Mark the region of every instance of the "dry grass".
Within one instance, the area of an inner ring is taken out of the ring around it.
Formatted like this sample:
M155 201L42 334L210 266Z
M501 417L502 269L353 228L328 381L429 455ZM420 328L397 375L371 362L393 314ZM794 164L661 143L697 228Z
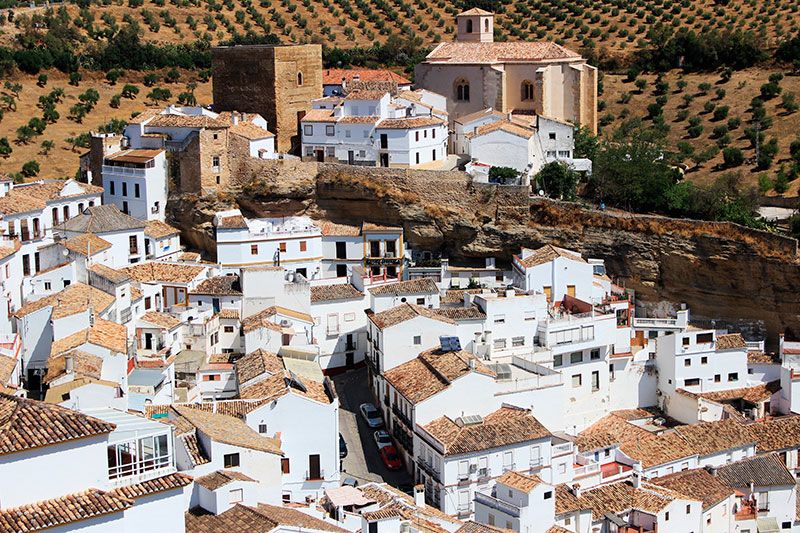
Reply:
M97 73L83 72L84 80L76 87L69 85L67 76L56 71L47 72L49 80L45 88L37 87L35 76L21 76L15 80L24 86L15 111L6 111L0 125L0 137L7 137L13 148L12 154L3 161L3 170L9 173L18 172L25 162L36 159L41 167L40 178L73 177L79 167L79 154L85 150L78 147L74 152L66 139L97 128L115 118L126 120L134 113L140 112L147 107L146 95L151 90L142 84L142 74L130 73L126 79L112 86ZM57 86L65 90L65 98L56 108L60 116L58 122L48 125L43 135L36 137L28 144L14 144L17 128L26 124L32 117L41 117L42 111L38 106L39 97L48 93ZM79 123L68 118L70 107L79 101L77 96L91 87L100 92L100 99L96 107ZM122 99L119 109L110 108L110 101L113 95L118 94L125 83L133 83L141 89L135 100ZM211 84L198 84L195 94L199 104L211 104ZM184 73L182 82L173 85L165 84L160 86L171 89L174 97L185 90L185 83L189 81L189 74ZM41 142L49 140L55 143L55 148L46 156L41 153Z

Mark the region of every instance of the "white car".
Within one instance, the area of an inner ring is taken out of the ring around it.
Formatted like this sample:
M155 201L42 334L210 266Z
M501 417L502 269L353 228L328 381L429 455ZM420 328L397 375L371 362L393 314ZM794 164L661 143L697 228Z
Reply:
M372 403L363 403L358 407L361 413L370 428L379 428L383 426L383 420L380 413Z
M389 434L386 430L379 430L374 433L374 439L377 446L379 450L383 448L388 446L392 446L392 442L391 438Z

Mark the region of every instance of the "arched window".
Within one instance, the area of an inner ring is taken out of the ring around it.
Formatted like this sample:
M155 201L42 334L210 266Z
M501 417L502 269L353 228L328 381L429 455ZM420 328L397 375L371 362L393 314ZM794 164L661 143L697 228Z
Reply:
M484 20L484 32L489 32L489 20L488 18Z
M469 18L466 22L466 32L468 33L472 33L473 31L473 21L470 19Z
M455 88L455 96L457 101L468 102L470 98L469 89L469 84L465 79L460 79L456 81Z
M533 83L529 80L524 80L521 85L521 99L524 101L530 101L534 99L534 87Z
M303 84L303 76L302 72L298 72L297 75L297 84L298 86L302 86Z

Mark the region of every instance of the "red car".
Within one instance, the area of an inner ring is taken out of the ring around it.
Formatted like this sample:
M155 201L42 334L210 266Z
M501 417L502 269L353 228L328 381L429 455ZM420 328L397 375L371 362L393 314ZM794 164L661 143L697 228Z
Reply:
M379 450L380 457L385 465L389 470L400 470L402 467L402 463L397 451L393 445L389 445L384 447Z

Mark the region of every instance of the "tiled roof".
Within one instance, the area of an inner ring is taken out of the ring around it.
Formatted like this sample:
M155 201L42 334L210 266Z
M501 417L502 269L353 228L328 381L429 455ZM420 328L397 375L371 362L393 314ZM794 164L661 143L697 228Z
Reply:
M747 356L748 360L748 364L752 365L761 364L780 364L780 358L773 354L768 354L764 352L758 351L748 351Z
M159 327L170 330L180 325L182 322L170 314L154 311L148 311L138 320L140 320Z
M294 509L259 504L257 509L237 504L224 512L217 515L209 513L201 508L195 508L186 513L185 518L186 531L193 533L230 533L239 532L266 533L280 529L317 530L341 533L347 533L347 531L322 520L318 519Z
M174 264L156 261L152 262L139 263L120 269L130 275L133 280L146 283L158 282L189 283L200 275L205 269L205 267L195 265L181 264Z
M210 459L202 448L196 433L196 429L191 431L177 436L177 438L182 442L193 465L196 466L209 463Z
M739 488L749 487L751 483L758 487L795 485L796 481L794 477L787 469L779 455L774 454L761 455L749 458L722 466L717 469L717 476L730 487Z
M240 122L230 127L230 133L234 134L249 140L259 140L274 137L275 135L267 130L251 122L244 121L246 122Z
M114 204L105 204L86 208L83 213L64 222L56 227L58 229L71 232L84 233L102 233L118 231L136 230L145 228L145 223L131 216L124 213Z
M92 436L109 433L115 429L116 425L62 407L0 393L0 455L46 446Z
M16 533L40 531L109 514L120 513L133 506L133 501L116 495L110 492L104 492L97 489L89 489L83 492L71 494L18 507L0 510L0 533Z
M379 296L423 294L439 294L439 289L435 281L431 278L427 277L375 286L369 289L370 294Z
M624 417L619 416L615 413L610 413L602 418L597 422L587 428L578 435L575 441L581 451L587 452L592 450L609 447L613 445L622 444L631 441L637 441L655 438L653 434L645 429L627 422Z
M281 315L304 321L309 323L313 323L313 317L305 313L278 306L272 306L241 320L243 331L246 333L262 328L267 328L279 331L281 326L269 319L277 315Z
M384 483L369 482L358 487L363 496L376 502L381 506L393 506L401 512L404 519L410 520L417 524L425 527L427 531L441 531L432 527L436 523L446 522L458 524L454 518L433 507L426 504L419 506L415 505L413 498L388 484Z
M301 120L301 122L323 122L325 123L334 122L337 120L334 116L333 117L334 113L332 109L309 109L306 113Z
M477 119L483 118L488 116L505 117L506 115L497 111L492 108L486 108L469 114L463 115L455 119L455 122L461 124L468 124L473 121Z
M211 491L213 491L234 481L255 482L255 480L242 473L230 470L217 470L201 477L195 478L195 483Z
M103 363L103 358L80 350L72 350L62 354L49 357L47 365L47 372L44 379L45 383L49 383L59 377L66 374L66 361L67 357L72 357L73 363L73 371L77 376L88 377L95 379L100 379Z
M495 480L496 482L518 490L522 492L527 493L543 482L537 475L530 475L518 472L512 470L508 470Z
M81 194L61 196L61 192L66 184L72 180L63 181L59 180L55 180L23 186L16 186L5 196L0 198L0 214L6 215L43 210L49 201L69 198L75 196L92 195L102 195L103 188L83 183L78 184L82 190Z
M495 122L483 125L477 128L474 133L468 135L472 138L488 134L497 131L501 131L527 139L528 139L535 135L535 130L504 120L500 120Z
M238 309L223 308L217 313L220 319L227 319L238 320L240 315Z
M196 262L201 261L201 254L196 252L183 252L179 254L178 259L179 261Z
M774 393L780 390L780 381L776 380L768 383L762 383L756 386L737 389L733 389L702 393L693 393L695 396L718 402L737 400L741 399L753 403L758 403L768 401Z
M364 297L364 293L358 290L348 283L345 284L311 286L311 303L317 302L343 300L356 299L360 299Z
M716 422L703 422L690 425L680 426L674 429L688 444L693 452L701 456L717 453L724 450L744 447L754 443L752 436L747 432L743 425L733 420L728 419Z
M329 221L320 221L316 223L320 228L321 232L323 236L359 236L361 233L361 226L334 223Z
M232 215L220 219L217 224L217 228L224 229L248 229L247 220L241 215Z
M151 161L164 152L162 149L124 149L105 156L105 160L129 163L136 163L143 164Z
M279 440L272 438L261 436L250 428L240 419L217 413L213 413L196 409L181 405L172 405L173 409L195 427L207 435L213 440L231 445L275 454L282 455Z
M438 349L424 351L416 358L392 369L385 373L385 379L389 383L412 404L419 403L444 390L454 381L474 371L494 378L495 374L471 354L465 351L442 352ZM474 362L474 370L470 368L470 360Z
M278 398L290 393L296 394L325 404L331 403L331 399L328 395L323 384L314 380L307 378L298 378L306 390L304 390L291 378L288 372L283 371L240 389L239 393L240 399L256 399L268 401Z
M449 307L436 309L435 312L456 322L466 320L482 320L486 318L485 314L478 306L472 306L468 307Z
M716 346L717 350L736 349L746 349L747 345L744 339L740 333L735 333L733 334L717 335L716 340Z
M237 382L240 386L247 383L251 380L264 374L274 375L283 373L284 369L282 360L277 354L259 349L238 359L235 363L235 370L237 378Z
M81 346L87 343L106 348L114 352L123 354L127 353L127 328L123 325L102 319L96 318L92 326L68 336L54 341L51 347L51 354L56 355Z
M14 371L17 367L18 358L11 357L0 354L0 392L4 391L5 387L10 383Z
M463 16L492 15L493 17L493 13L476 7L469 9L458 14L457 16Z
M231 123L220 119L205 115L189 115L167 114L158 114L147 123L145 127L168 128L200 128L219 129L229 127Z
M133 500L161 492L171 490L180 489L192 483L193 478L188 475L177 472L160 477L115 489L110 493L118 496Z
M0 246L0 260L5 259L20 250L21 246L21 242L17 239L13 239L8 246Z
M86 311L91 305L96 313L105 312L115 301L115 297L103 291L82 283L73 283L63 290L40 299L27 303L18 310L14 312L14 316L20 318L48 306L53 307L51 319L59 319Z
M534 62L553 60L580 59L579 55L553 42L526 42L522 41L496 42L456 42L443 42L427 55L425 62L435 64L445 63L454 64L480 64L503 63Z
M379 100L383 98L387 91L380 90L376 90L364 89L357 88L348 92L349 93L345 96L345 100Z
M559 257L563 257L575 261L582 262L586 262L583 258L567 250L550 245L546 245L533 251L528 256L523 259L519 256L519 263L526 268L530 268L539 265L547 263Z
M721 501L732 495L734 491L717 477L711 474L706 470L701 468L678 472L662 477L649 480L654 484L668 488L696 500L703 501L703 510L706 511Z
M194 289L189 293L193 295L210 295L241 296L242 292L239 277L238 275L222 275L205 279Z
M632 510L639 510L652 514L660 512L676 499L690 499L665 487L649 483L642 483L637 490L628 480L614 483L601 485L594 488L582 491L581 496L577 497L564 485L558 485L556 492L556 514L558 515L585 509L591 509L593 520L601 520L607 513L618 514Z
M397 118L389 118L381 120L376 127L378 129L401 129L437 126L445 124L445 121L439 118L431 116L415 116L417 117Z
M748 433L757 444L758 452L775 451L800 448L800 416L792 415L759 421L745 426Z
M451 319L435 310L434 310L408 303L404 303L397 306L378 313L374 313L370 310L366 311L368 318L380 329L385 329L393 326L421 316L431 319L450 324L456 324L455 320Z
M95 274L115 284L123 283L131 279L128 274L120 270L115 269L99 263L90 265L89 270Z
M298 510L289 508L270 505L259 503L256 509L259 513L275 523L282 526L343 533L345 530L329 523L311 516Z
M109 242L91 233L84 233L65 240L61 242L67 249L75 253L85 256L93 255L108 249L112 246Z
M403 85L411 84L410 80L388 69L323 69L323 85L341 85L343 77L347 84L351 84L354 77L358 76L359 80L363 82L372 81L388 81Z
M443 445L444 455L449 456L497 448L514 444L545 438L551 436L550 432L537 420L531 414L529 410L504 406L483 418L481 423L462 425L447 416L439 417L422 428Z
M338 119L337 123L342 124L373 124L377 123L380 119L380 117L375 115L371 115L367 116L345 116Z
M146 236L156 239L166 238L170 236L179 235L180 230L160 220L151 220L146 222L145 228L144 232Z
M509 533L513 530L492 526L471 521L466 521L464 525L457 529L455 533ZM567 533L572 533L567 530L563 530ZM547 533L550 533L549 529Z
M209 402L173 404L174 405L181 405L190 408L213 413L218 413L243 419L249 413L266 403L264 400L249 400L236 399L232 400L220 400ZM145 412L147 416L151 417L159 414L163 415L172 412L171 406L167 405L149 405L145 407Z

